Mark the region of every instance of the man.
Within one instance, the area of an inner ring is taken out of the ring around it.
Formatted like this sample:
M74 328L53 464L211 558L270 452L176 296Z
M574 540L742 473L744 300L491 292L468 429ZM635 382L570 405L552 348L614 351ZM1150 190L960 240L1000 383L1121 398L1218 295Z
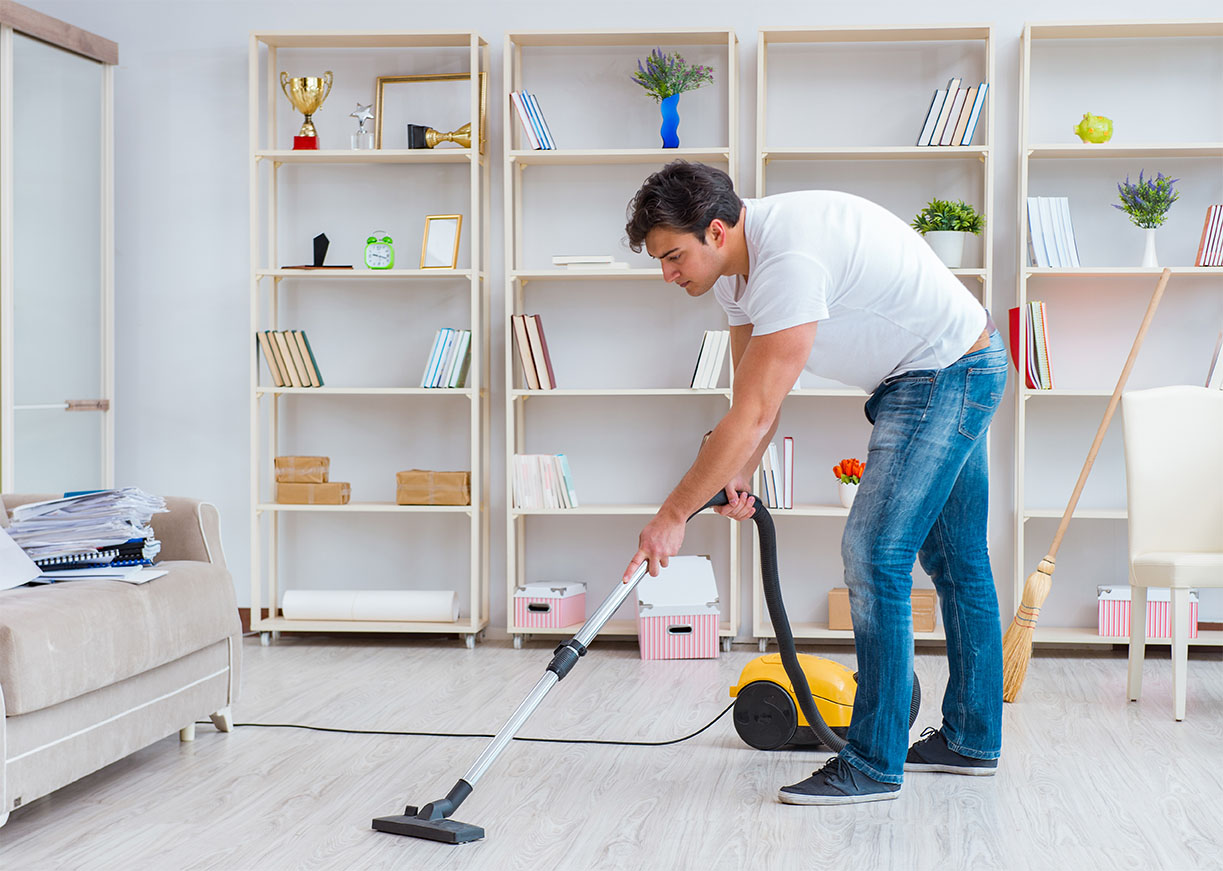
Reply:
M744 521L755 512L748 490L750 478L778 425L780 405L803 370L861 387L869 394L865 414L874 425L862 482L844 531L842 553L855 634L859 683L846 747L810 778L779 790L780 801L796 804L836 804L897 798L905 770L994 774L1001 745L1002 661L999 611L987 550L988 467L985 434L1006 386L1007 354L984 309L914 231L885 209L859 197L832 191L803 191L742 202L725 172L677 160L649 177L631 202L626 230L631 248L659 259L664 278L696 298L711 291L728 315L734 368L734 402L675 489L642 532L625 580L646 560L652 577L680 550L687 518L722 488L731 502L718 513ZM911 570L918 557L940 594L950 670L941 726L908 748L908 718L913 672Z

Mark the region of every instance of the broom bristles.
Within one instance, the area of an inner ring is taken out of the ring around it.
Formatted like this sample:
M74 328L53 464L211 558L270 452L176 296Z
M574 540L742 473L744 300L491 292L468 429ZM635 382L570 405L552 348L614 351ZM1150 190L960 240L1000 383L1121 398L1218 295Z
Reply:
M1027 577L1020 605L1003 638L1004 673L1003 678L1003 697L1005 702L1013 702L1018 695L1024 682L1032 650L1032 638L1040 610L1051 589L1053 566L1048 559L1042 560L1036 571Z

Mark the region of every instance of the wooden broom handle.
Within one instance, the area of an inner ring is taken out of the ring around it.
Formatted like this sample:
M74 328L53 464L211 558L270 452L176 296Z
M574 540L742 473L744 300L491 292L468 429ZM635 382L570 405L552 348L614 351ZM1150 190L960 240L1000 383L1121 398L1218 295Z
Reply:
M1172 273L1169 268L1164 268L1145 315L1134 341L1127 360L1121 373L1067 506L1057 529L1046 560L1053 562L1099 450L1143 341Z

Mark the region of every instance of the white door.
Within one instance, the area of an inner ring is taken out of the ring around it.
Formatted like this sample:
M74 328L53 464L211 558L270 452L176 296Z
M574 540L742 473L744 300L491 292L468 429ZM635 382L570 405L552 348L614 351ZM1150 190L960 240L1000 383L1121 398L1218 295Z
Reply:
M11 243L7 276L11 278L11 323L4 336L10 344L4 360L12 368L5 382L11 398L7 398L3 488L7 492L48 493L112 486L113 473L110 284L110 83L105 65L14 32L10 38L12 69L11 136Z

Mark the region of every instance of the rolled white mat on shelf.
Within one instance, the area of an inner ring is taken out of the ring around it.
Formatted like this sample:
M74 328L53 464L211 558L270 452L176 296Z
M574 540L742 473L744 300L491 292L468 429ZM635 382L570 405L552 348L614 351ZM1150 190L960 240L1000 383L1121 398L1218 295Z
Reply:
M282 602L283 617L289 620L337 620L427 622L452 623L459 620L459 608L457 592L451 590L387 591L293 590L285 592Z

